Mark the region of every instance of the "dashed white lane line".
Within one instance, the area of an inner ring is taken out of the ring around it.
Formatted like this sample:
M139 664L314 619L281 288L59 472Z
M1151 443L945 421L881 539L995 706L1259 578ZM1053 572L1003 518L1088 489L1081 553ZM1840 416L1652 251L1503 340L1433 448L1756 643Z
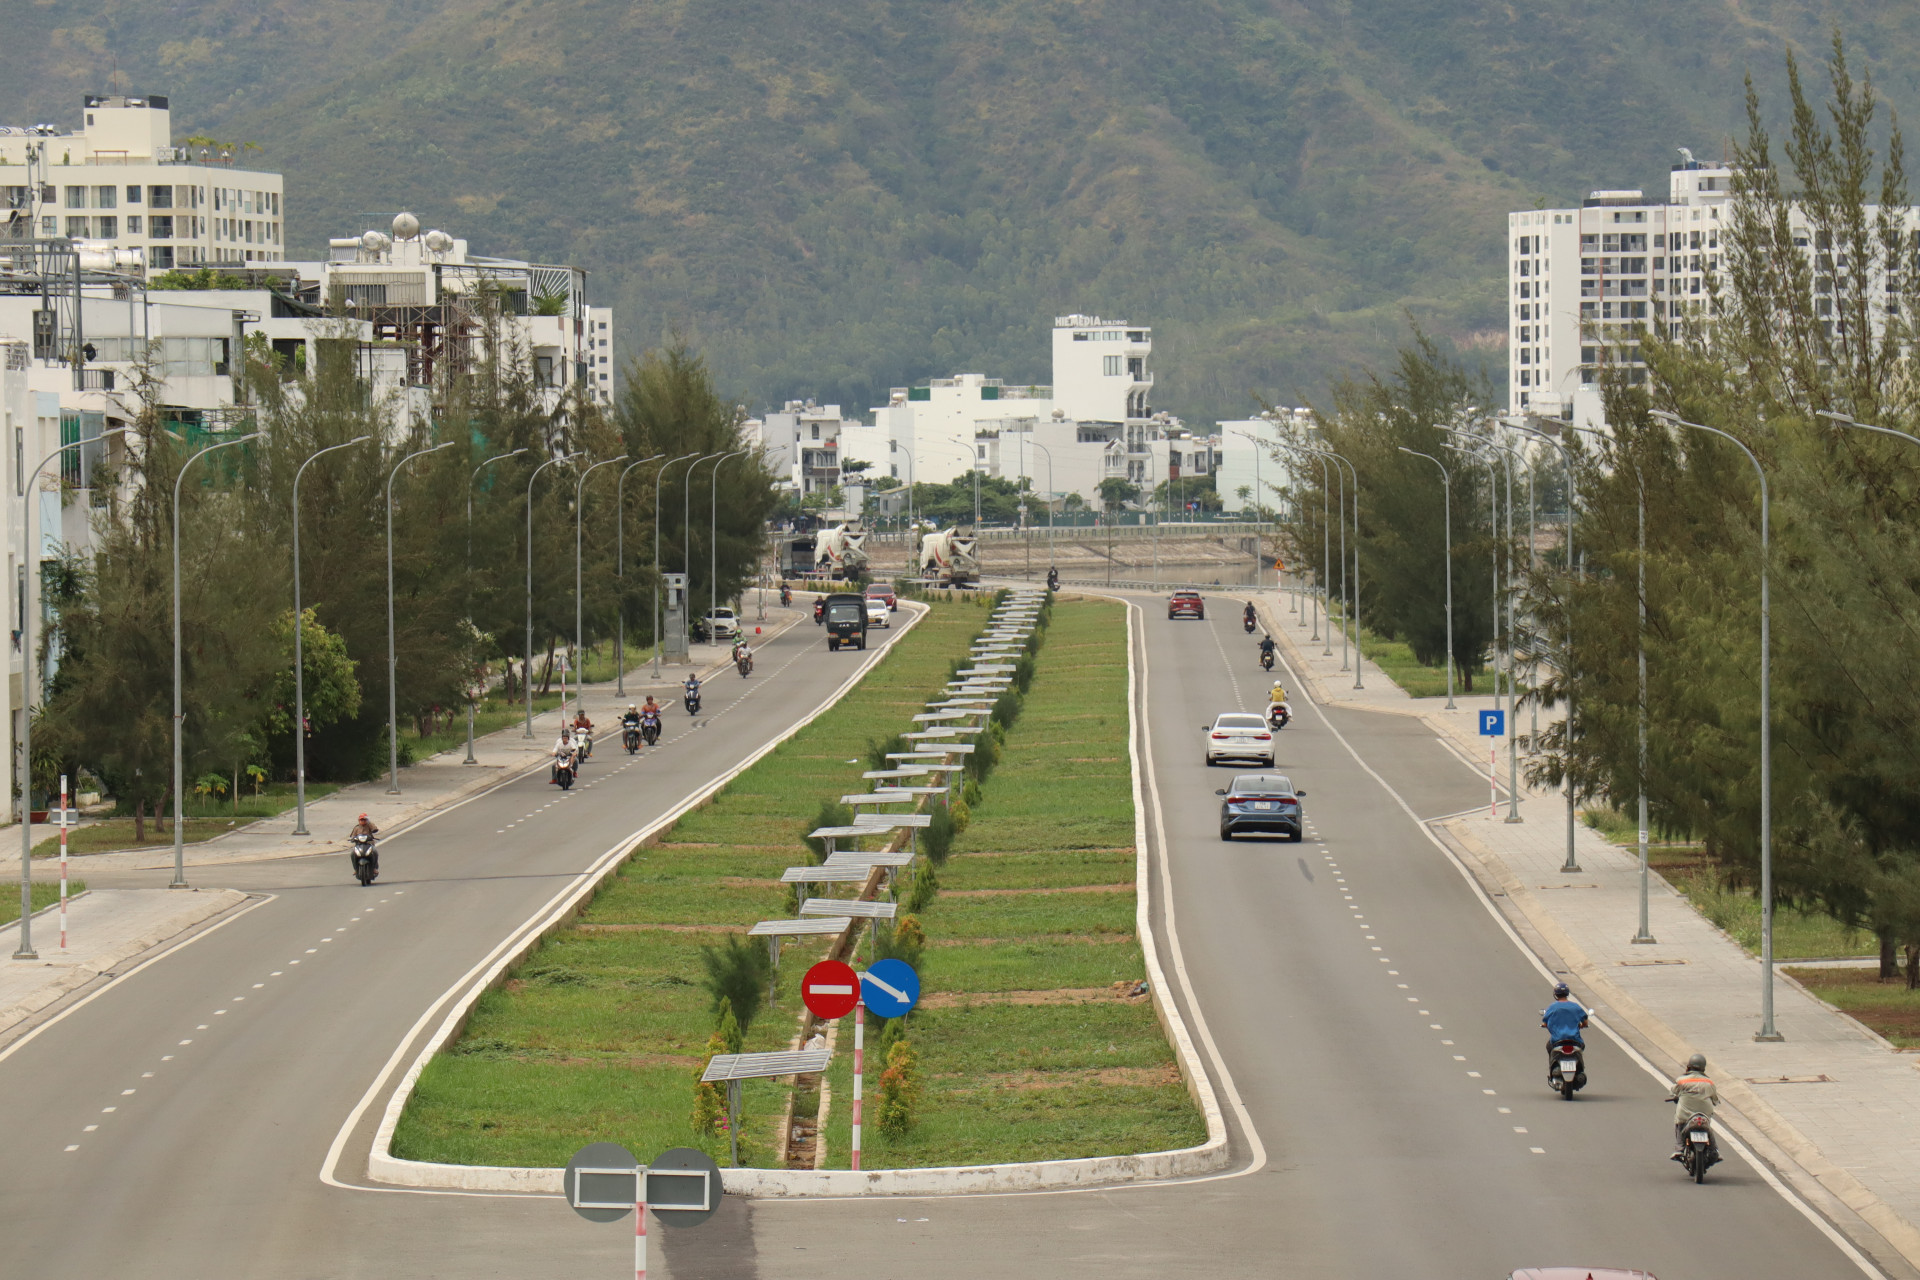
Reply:
M65 1146L65 1151L69 1153L74 1152L79 1150L79 1146L76 1144Z
M131 1096L137 1091L132 1088L121 1090L121 1096Z

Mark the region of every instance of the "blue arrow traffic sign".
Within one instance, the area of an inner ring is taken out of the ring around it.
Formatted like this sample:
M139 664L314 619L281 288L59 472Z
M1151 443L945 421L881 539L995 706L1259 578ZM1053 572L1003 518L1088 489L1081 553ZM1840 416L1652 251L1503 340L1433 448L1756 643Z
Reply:
M904 1015L914 1007L920 992L920 982L912 967L899 959L884 959L876 962L861 975L862 998L867 1008L881 1018L896 1018Z
M1481 736L1503 736L1505 732L1505 711L1497 710L1484 710L1479 713L1479 732Z

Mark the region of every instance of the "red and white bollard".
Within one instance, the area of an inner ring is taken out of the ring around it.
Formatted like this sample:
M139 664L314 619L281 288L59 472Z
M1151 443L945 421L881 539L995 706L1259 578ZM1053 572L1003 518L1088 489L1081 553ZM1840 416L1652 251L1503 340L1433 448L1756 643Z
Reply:
M59 892L60 914L60 947L64 952L68 946L67 912L68 882L68 775L62 775L60 782L60 881Z
M643 1166L636 1171L636 1195L635 1274L636 1280L646 1280L647 1231L646 1226L646 1188L647 1169Z
M855 1004L854 1013L854 1060L852 1090L851 1157L851 1167L855 1172L860 1169L861 1151L862 1105L864 1064L864 1000Z

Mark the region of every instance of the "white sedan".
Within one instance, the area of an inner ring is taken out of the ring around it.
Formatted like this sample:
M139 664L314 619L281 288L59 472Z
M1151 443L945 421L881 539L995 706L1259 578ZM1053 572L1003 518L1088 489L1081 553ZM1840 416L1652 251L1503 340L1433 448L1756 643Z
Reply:
M886 598L870 596L865 598L865 611L869 627L876 626L890 628L890 611Z
M1249 760L1269 768L1275 765L1273 736L1263 715L1244 713L1220 713L1211 725L1203 726L1206 737L1206 764L1210 767L1221 761Z

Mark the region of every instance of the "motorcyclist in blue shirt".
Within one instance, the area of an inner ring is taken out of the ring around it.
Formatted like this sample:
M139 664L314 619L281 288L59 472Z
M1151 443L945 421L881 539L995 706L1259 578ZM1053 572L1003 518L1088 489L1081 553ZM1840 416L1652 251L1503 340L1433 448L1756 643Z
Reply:
M1547 1047L1551 1064L1553 1047L1559 1044L1572 1043L1584 1049L1584 1040L1580 1033L1588 1024L1588 1010L1570 997L1570 989L1566 983L1557 983L1554 989L1554 1001L1543 1011L1542 1024L1549 1032Z

